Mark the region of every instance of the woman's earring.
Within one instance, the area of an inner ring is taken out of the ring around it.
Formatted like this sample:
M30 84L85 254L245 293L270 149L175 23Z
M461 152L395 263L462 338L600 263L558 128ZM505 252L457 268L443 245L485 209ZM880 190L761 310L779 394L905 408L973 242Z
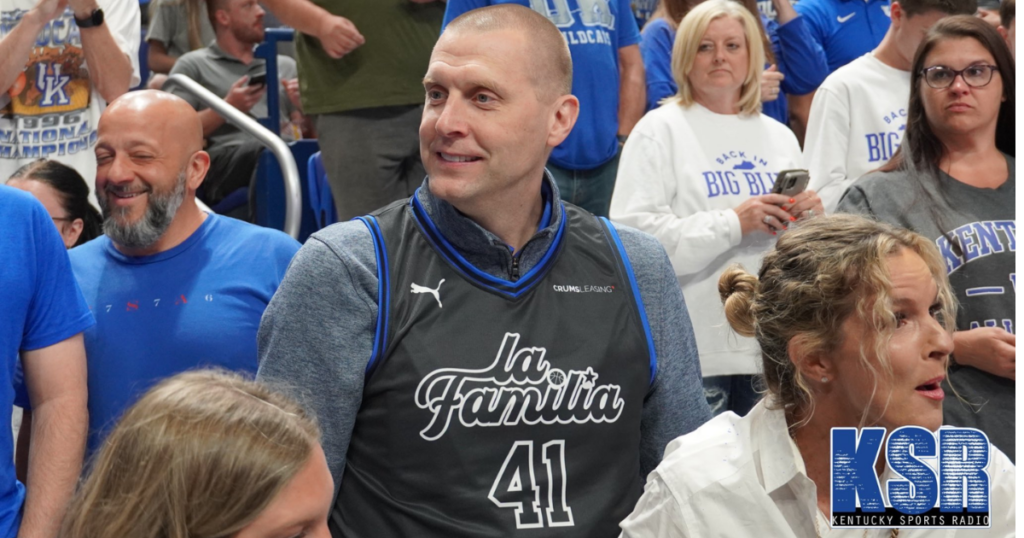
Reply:
M827 383L829 381L828 377L824 376L821 378L821 382L823 383Z

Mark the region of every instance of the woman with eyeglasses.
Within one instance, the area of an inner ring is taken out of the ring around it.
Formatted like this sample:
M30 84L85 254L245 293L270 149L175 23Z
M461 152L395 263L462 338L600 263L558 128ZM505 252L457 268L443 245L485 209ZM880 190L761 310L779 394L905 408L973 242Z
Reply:
M974 16L953 16L936 23L920 46L913 62L907 126L901 148L880 171L860 178L845 194L836 211L865 214L915 231L934 241L943 256L945 267L961 308L957 318L953 357L948 382L961 398L947 398L943 406L946 424L979 428L1005 453L1014 457L1015 304L1015 246L1014 113L1014 61L1005 43L992 27Z
M54 222L67 249L90 241L102 233L102 220L99 213L88 201L89 189L85 181L76 170L56 161L41 159L25 165L18 169L9 179L7 185L31 193L44 205Z

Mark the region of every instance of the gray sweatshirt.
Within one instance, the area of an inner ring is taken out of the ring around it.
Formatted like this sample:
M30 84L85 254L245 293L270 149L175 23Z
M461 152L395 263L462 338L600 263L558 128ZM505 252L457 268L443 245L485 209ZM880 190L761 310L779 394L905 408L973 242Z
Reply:
M258 336L260 368L256 377L289 391L316 415L323 434L322 443L337 491L343 478L346 454L361 402L367 364L371 355L376 326L378 285L376 257L371 235L363 222L352 221L333 225L312 235L294 258L283 281L264 314ZM635 229L615 225L632 265L652 332L657 360L657 373L642 410L640 467L643 477L657 466L668 442L699 427L712 417L704 396L696 344L683 296L665 251L654 238ZM428 178L416 194L438 229L463 257L480 270L497 277L510 279L513 253L499 238L429 193ZM526 274L544 256L553 240L562 212L560 203L551 206L550 226L538 231L519 254L520 274ZM555 182L546 176L550 199L559 199Z

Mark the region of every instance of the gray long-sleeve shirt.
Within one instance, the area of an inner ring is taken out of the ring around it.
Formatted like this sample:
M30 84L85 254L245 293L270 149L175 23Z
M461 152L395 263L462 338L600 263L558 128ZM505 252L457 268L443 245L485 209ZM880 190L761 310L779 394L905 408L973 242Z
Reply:
M361 403L367 364L371 356L376 327L378 285L376 256L371 234L362 222L352 221L331 226L311 236L295 258L263 317L258 337L260 366L257 377L291 391L316 416L323 433L322 443L337 491L343 475L347 450ZM665 251L654 238L635 229L615 225L631 263L650 324L657 358L656 378L644 403L642 414L640 468L644 477L658 465L668 441L694 430L712 417L703 394L697 349L683 296ZM427 180L417 194L433 223L462 256L480 270L497 277L510 279L513 256L511 249L498 238L458 212L454 207L430 194ZM555 236L562 211L560 203L551 204L550 226L539 230L519 254L520 274L526 274L545 255ZM558 193L553 180L546 176L550 199L558 200Z

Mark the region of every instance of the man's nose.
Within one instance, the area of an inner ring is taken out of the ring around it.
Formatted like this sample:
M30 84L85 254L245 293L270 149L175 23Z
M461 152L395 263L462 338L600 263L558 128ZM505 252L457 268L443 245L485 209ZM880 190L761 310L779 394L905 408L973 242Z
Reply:
M116 155L110 160L105 174L107 181L111 182L120 183L131 181L135 178L131 169L128 165L128 159L126 156Z
M449 97L439 115L435 127L438 133L448 137L454 137L465 135L467 130L465 118L466 116L466 105L459 99L453 99Z

